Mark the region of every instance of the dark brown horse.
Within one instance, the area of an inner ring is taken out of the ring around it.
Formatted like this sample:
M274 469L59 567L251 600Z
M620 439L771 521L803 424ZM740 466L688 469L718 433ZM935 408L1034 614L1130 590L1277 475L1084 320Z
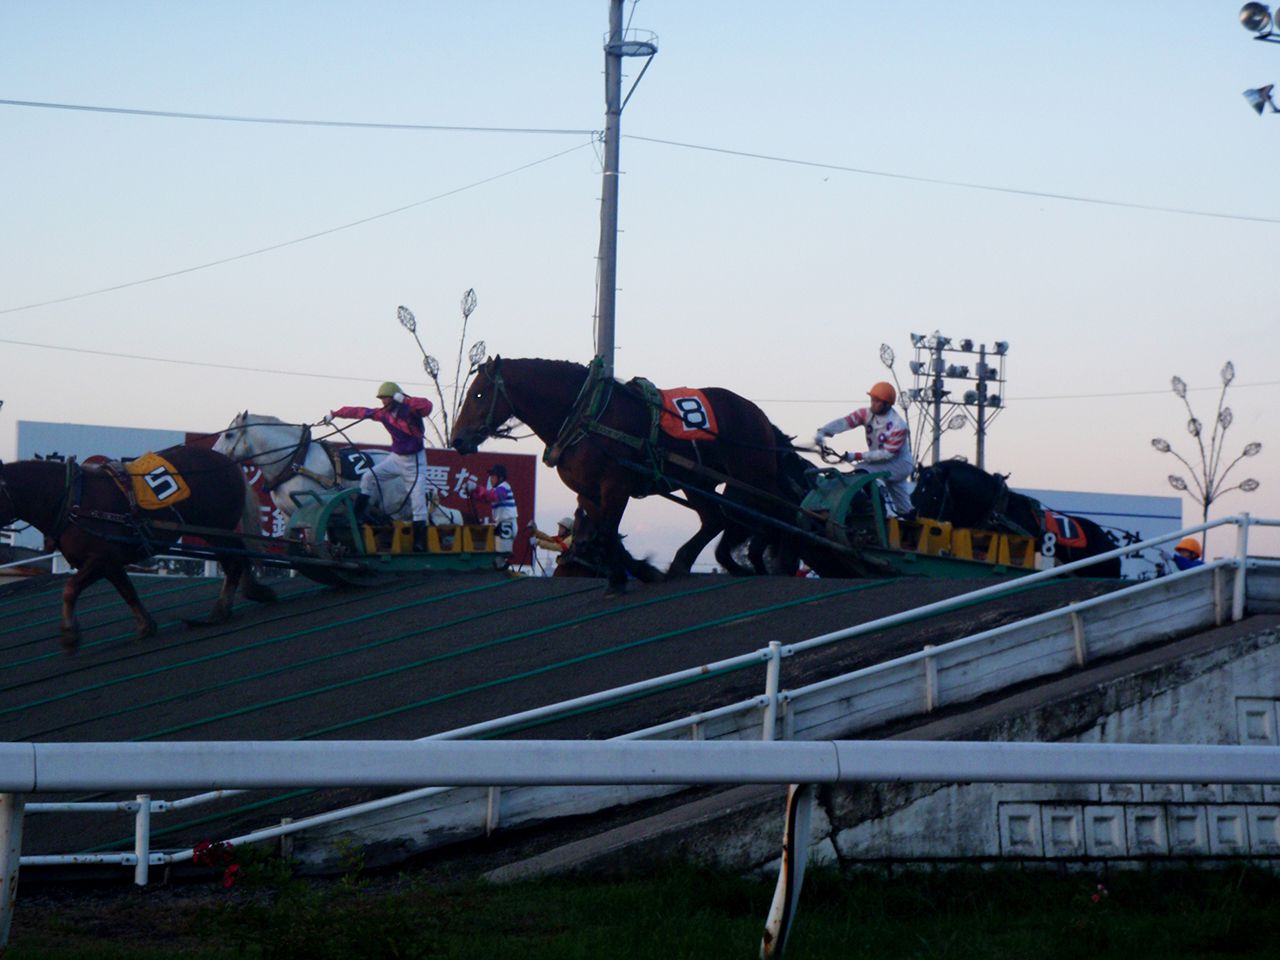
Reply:
M697 533L677 551L668 575L686 574L703 548L728 526L757 523L760 517L777 515L778 432L756 404L727 389L708 387L689 393L701 395L674 409L694 440L680 439L658 428L658 410L666 403L650 385L640 380L625 384L599 375L599 368L559 360L495 358L484 363L469 386L452 431L451 443L460 453L473 453L487 437L509 435L505 424L513 418L524 423L548 446L543 460L555 466L563 482L578 495L579 512L570 556L556 571L570 576L574 562L608 570L611 589L620 589L626 579L618 529L629 498L663 494L698 512L701 524ZM721 546L716 559L731 572L748 573Z
M182 533L156 524L177 524L232 533L240 523L246 531L257 531L257 506L238 465L220 453L195 447L179 446L162 450L136 490L128 473L114 468L93 469L59 461L21 461L0 465L0 527L21 519L39 529L76 570L62 590L62 647L72 653L79 647L80 631L75 612L76 600L85 588L103 577L113 584L134 614L139 639L155 635L158 626L142 604L125 570L128 564L162 552L178 540ZM222 622L230 617L236 587L244 580L246 597L263 603L275 600L274 592L256 581L250 564L241 556L223 553L224 585L207 622ZM208 533L203 536L213 547L240 548L240 539Z

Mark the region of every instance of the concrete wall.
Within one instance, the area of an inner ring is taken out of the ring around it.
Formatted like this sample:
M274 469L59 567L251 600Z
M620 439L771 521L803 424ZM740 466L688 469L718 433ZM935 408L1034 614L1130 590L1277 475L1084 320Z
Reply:
M997 860L1101 859L1128 863L1157 858L1280 857L1280 786L1170 783L1161 785L1118 784L893 786L828 790L819 798L831 830L814 842L829 840L841 861L970 859ZM958 735L976 739L1148 743L1276 744L1280 715L1280 632L1272 630L1234 638L1232 642L1040 704L1034 709Z

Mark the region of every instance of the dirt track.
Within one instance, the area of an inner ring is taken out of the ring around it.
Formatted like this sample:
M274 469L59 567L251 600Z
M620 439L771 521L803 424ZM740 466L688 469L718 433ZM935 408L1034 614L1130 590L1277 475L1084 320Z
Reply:
M57 579L1 587L0 734L10 741L53 741L415 738L762 648L770 641L795 642L986 586L987 581L743 579L707 576L634 588L623 598L606 598L598 581L506 577L496 573L470 573L397 581L367 590L336 591L296 579L280 581L281 602L267 606L241 605L231 625L188 629L180 619L205 613L217 590L215 581L154 578L141 584L147 603L163 626L158 637L140 643L131 639L132 621L112 590L96 586L81 600L85 644L75 657L64 656L57 647ZM1016 591L980 606L820 649L786 661L786 687L857 668L1110 589L1109 582L1070 580ZM636 702L523 730L518 736L604 738L762 692L763 670L742 670ZM302 794L255 794L156 822L156 848L173 848L315 812L358 798L351 790ZM28 818L25 853L129 846L129 820L58 816Z

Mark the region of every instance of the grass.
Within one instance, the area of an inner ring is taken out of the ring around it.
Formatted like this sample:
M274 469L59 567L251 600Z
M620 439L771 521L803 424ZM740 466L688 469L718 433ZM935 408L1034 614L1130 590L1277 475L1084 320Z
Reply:
M557 879L503 886L432 881L409 875L370 883L355 869L340 881L320 884L291 878L278 865L250 864L236 888L167 889L24 904L20 893L8 960L126 960L254 958L325 960L332 958L521 958L525 960L756 957L773 883L680 866L629 879ZM958 870L895 875L810 871L786 956L790 960L1026 958L1030 960L1119 960L1215 958L1274 960L1280 953L1280 876L1237 866L1223 871L1169 870L1109 874Z

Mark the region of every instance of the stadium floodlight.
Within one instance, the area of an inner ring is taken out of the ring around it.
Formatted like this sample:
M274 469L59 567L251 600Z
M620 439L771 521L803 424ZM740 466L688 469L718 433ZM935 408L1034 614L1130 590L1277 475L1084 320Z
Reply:
M1244 91L1243 95L1259 116L1263 114L1267 106L1271 107L1271 112L1279 112L1272 98L1273 83L1259 88L1251 88Z
M1008 341L996 341L994 345L995 354L1002 356L1006 354L1009 347Z
M1271 32L1272 20L1271 12L1265 4L1256 2L1248 2L1242 7L1239 13L1240 22L1245 29L1252 33L1265 36Z

